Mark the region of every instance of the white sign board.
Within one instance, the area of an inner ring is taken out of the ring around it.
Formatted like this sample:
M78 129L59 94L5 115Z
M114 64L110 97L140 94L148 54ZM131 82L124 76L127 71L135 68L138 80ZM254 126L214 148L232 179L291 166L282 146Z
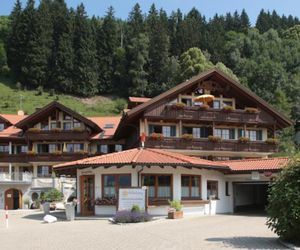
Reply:
M141 210L146 210L146 188L121 188L119 189L118 204L118 210L131 210L131 209L133 205L137 205L139 206Z
M254 180L260 180L260 177L259 172L255 171L254 170L251 174L251 179Z

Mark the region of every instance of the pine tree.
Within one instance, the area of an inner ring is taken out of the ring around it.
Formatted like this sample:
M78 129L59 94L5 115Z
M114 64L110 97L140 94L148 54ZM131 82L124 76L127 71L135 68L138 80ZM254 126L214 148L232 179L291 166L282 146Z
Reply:
M129 94L137 96L145 96L147 89L148 85L147 76L147 72L145 71L145 67L148 61L149 51L149 39L145 34L141 33L135 38L133 38L128 47L128 52L132 60L129 66L129 77L130 81Z
M20 77L22 64L24 60L22 50L23 48L24 38L22 35L23 32L21 23L22 15L22 9L20 0L17 0L13 9L10 15L11 22L11 26L9 36L8 34L7 51L7 57L8 65L11 69L17 79Z
M73 93L79 94L85 96L91 96L97 93L97 82L98 76L97 69L96 50L96 46L95 41L92 35L91 27L87 18L83 3L77 7L75 15L74 32L74 56L73 79Z
M240 16L241 24L241 28L240 32L246 33L251 26L251 24L248 16L245 10L246 9L243 9Z
M128 40L132 39L133 37L137 37L140 33L144 33L145 31L144 22L144 18L139 4L137 2L129 14L129 17L127 22L128 28L127 32L126 37Z
M117 24L114 15L114 11L112 7L109 8L98 31L97 44L97 50L99 70L99 85L98 90L99 88L100 93L110 93L114 89L113 82L113 56L117 48L118 42L118 37Z
M175 12L172 12L169 18L168 23L169 34L170 42L170 54L175 56L179 56L182 52L182 49L180 45L180 28L182 24L182 14L180 10L179 9Z

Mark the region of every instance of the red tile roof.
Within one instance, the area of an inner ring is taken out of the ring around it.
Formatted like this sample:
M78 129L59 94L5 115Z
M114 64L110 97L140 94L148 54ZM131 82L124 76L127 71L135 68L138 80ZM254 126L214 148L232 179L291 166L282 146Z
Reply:
M64 163L54 166L57 170L77 167L100 166L130 165L139 165L146 166L150 165L165 166L172 166L195 167L223 170L229 170L227 166L221 163L188 156L159 149L139 148L132 149L100 156L92 157L84 159L66 163Z
M103 129L103 132L98 134L93 137L93 139L99 139L100 137L105 139L106 138L112 138L118 126L121 119L121 116L117 116L115 117L88 117L88 119L89 119L95 123L102 129ZM109 124L113 125L113 127L107 127L105 126Z
M11 126L7 128L0 132L0 137L9 138L19 138L20 134L22 131L22 130L13 126Z
M258 171L263 170L261 171L272 170L279 170L286 166L287 166L288 162L289 162L289 158L283 157L275 157L277 158L257 159L246 159L240 160L222 161L221 163L226 165L229 166L232 171Z
M132 102L140 103L144 103L150 100L151 100L151 98L141 97L129 97L129 101Z
M10 123L14 125L15 124L27 117L27 115L23 115L22 117L22 115L6 114L0 114L0 117L2 117L6 120L10 122Z

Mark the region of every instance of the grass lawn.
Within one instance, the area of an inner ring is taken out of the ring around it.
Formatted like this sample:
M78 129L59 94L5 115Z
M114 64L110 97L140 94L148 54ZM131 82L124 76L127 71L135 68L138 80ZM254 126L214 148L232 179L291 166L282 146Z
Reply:
M37 108L42 107L55 100L72 109L83 115L90 116L101 116L118 115L125 106L126 101L123 99L112 97L97 96L90 98L81 98L63 94L55 94L52 96L46 91L41 94L43 95L37 95L37 90L19 90L14 87L9 79L0 78L0 113L12 114L16 114L17 110L21 109L25 111L25 113L30 114L34 112ZM20 106L20 101L22 98L22 103Z

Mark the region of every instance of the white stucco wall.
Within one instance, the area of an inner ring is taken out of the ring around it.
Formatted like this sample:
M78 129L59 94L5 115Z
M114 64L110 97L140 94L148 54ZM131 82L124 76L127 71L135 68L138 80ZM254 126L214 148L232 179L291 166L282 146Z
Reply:
M213 180L218 181L218 195L219 199L211 202L211 214L220 213L225 213L232 212L232 207L230 204L231 200L230 196L226 196L225 191L225 184L226 178L224 174L218 171L213 170L197 169L196 168L190 169L179 167L175 169L171 167L160 168L156 166L150 168L144 167L140 174L146 173L165 174L173 174L173 200L181 200L181 174L201 175L201 196L203 200L207 200L207 180ZM132 186L138 186L138 173L142 168L139 166L133 169L130 165L125 167L119 168L114 167L106 168L100 167L95 169L89 168L81 170L77 170L77 182L78 198L80 201L80 175L95 175L95 198L102 197L101 183L102 179L102 174L126 174L130 173L132 178ZM191 206L185 205L183 209L186 214L197 214L201 215L205 214L209 214L209 204L203 205ZM114 206L95 206L95 215L111 215L115 213L116 209ZM153 215L166 215L167 213L168 206L149 206L148 212ZM78 206L78 212L80 212L80 206ZM141 183L141 179L140 177L139 183Z

